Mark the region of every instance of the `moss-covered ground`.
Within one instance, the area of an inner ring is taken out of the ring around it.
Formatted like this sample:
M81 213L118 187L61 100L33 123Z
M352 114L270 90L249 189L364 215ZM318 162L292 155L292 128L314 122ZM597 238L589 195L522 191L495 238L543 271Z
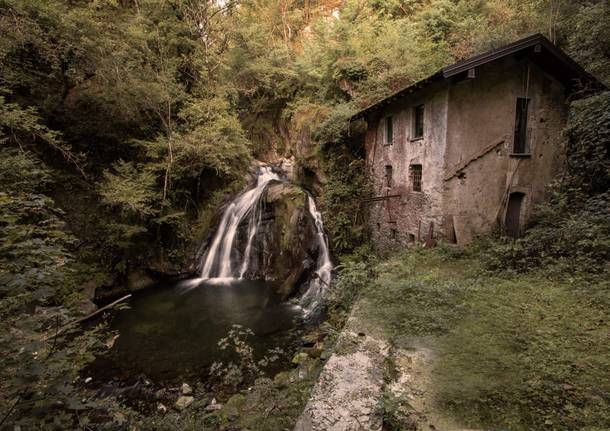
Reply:
M472 428L523 430L609 430L610 423L610 285L606 277L582 275L551 276L541 269L519 274L485 270L477 252L442 249L413 251L386 259L377 265L376 274L362 291L360 302L364 316L383 330L396 347L404 349L424 347L435 352L430 377L432 403L440 410Z

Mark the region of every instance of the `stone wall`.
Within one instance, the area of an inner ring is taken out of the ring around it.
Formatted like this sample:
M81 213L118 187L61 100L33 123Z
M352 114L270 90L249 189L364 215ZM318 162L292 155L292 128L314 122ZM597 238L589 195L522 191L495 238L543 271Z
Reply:
M444 181L443 211L445 216L443 232L446 238L462 243L469 243L476 234L487 233L502 226L508 196L515 191L525 193L521 222L525 223L533 205L542 201L546 187L552 180L561 165L562 153L561 133L566 117L565 90L561 84L528 61L508 57L493 64L489 64L476 69L476 78L463 81L450 87ZM518 97L530 98L528 113L529 142L531 150L529 155L512 155L516 112L516 101Z
M367 160L367 169L374 179L375 197L388 197L369 203L372 238L379 248L389 248L397 246L405 246L419 237L424 238L432 222L437 226L442 220L442 173L444 161L447 108L447 89L442 86L434 86L407 100L400 101L386 108L381 116L370 122L366 140ZM424 103L425 125L423 139L413 139L414 107ZM410 166L415 164L422 166L422 191L413 191ZM392 144L385 142L386 123L388 115L393 117L394 138ZM391 166L392 172L391 183L387 181L386 166Z
M475 78L454 82L449 79L431 85L389 105L368 118L368 131L365 138L368 171L374 180L375 199L369 203L371 230L374 243L380 250L404 246L418 239L424 240L433 226L434 236L450 242L469 243L477 233L486 233L501 226L509 193L520 192L525 194L522 222L526 220L532 206L542 200L546 186L557 172L562 160L561 132L566 118L565 90L559 82L528 61L509 57L477 68ZM528 123L531 155L512 155L517 96L530 98ZM424 134L422 139L413 139L414 107L424 104ZM414 191L409 167L414 164L422 165L422 191ZM386 142L386 123L389 116L393 119L393 143ZM386 176L391 166L391 182Z

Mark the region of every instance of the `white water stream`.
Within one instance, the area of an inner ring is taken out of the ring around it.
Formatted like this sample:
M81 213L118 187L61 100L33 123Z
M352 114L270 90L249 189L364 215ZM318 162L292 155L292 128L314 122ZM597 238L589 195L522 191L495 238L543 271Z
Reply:
M246 278L251 260L251 251L261 225L262 206L261 201L270 182L281 179L267 166L262 166L259 171L256 184L250 189L241 194L231 202L224 212L217 230L209 246L202 259L201 270L201 278L213 282L219 282ZM308 314L318 306L323 295L331 281L333 267L330 257L327 238L325 234L321 215L317 208L313 198L308 195L308 210L314 220L319 248L316 271L300 301L300 305ZM245 248L241 256L236 248L236 238L239 226L247 220L248 225L247 240Z
M324 293L329 286L331 281L333 265L330 259L330 255L328 245L328 240L324 231L324 227L321 214L317 209L314 199L308 195L308 208L310 213L313 217L315 222L317 235L320 248L315 276L311 281L307 290L302 297L299 304L306 310L315 310Z
M270 168L265 166L260 168L256 186L238 196L226 209L211 244L204 257L201 274L203 279L218 278L242 278L248 268L252 243L260 224L260 201L270 181L280 179ZM233 249L238 226L248 215L250 218L248 232L248 241L239 270L232 265L231 253Z

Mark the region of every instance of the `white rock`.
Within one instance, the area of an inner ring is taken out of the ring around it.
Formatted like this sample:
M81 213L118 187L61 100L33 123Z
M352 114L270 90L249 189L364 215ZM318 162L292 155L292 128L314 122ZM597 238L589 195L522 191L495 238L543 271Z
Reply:
M191 387L187 383L183 383L181 387L181 393L184 395L191 395L193 391Z
M158 403L157 407L157 411L162 414L165 414L167 412L167 408L164 404L160 403Z
M221 410L223 406L221 403L217 403L216 399L214 397L208 406L206 406L205 410L210 412L213 411Z

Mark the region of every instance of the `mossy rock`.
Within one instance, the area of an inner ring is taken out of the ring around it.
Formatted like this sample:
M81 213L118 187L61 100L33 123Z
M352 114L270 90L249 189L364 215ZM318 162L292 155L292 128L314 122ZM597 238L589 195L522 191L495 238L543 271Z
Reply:
M306 361L309 357L309 356L307 353L303 352L298 352L293 358L291 362L296 365L298 365Z
M242 394L236 394L231 396L223 407L223 411L226 416L229 420L233 420L238 417L243 408L246 403L246 397Z
M295 289L303 283L315 269L318 247L315 223L308 209L308 195L304 190L294 184L283 182L273 182L268 187L263 204L261 236L252 254L257 264L253 265L255 273L253 278L263 278L277 285L276 291L284 300L294 295Z
M273 381L276 386L280 387L284 387L288 385L294 381L293 373L289 371L286 371L276 374Z

